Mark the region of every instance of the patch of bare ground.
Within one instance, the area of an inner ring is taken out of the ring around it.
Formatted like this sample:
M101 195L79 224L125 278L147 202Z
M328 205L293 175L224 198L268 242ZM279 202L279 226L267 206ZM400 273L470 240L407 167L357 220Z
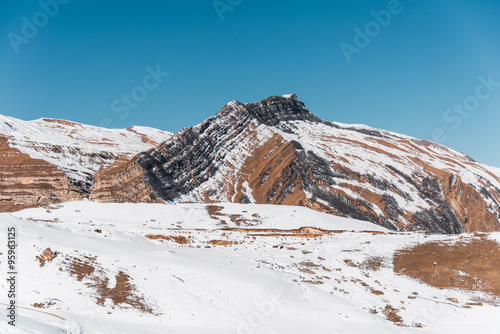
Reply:
M299 268L299 271L304 272L302 273L313 274L311 275L317 274L315 272L308 268Z
M181 235L177 236L156 235L155 235L147 235L144 237L154 240L158 240L158 239L162 240L166 240L178 243L179 244L189 244L190 242L189 237L185 238L187 237Z
M153 308L147 304L143 297L137 294L136 288L131 282L130 276L121 270L115 276L116 283L114 287L110 287L109 280L102 266L97 263L97 258L86 255L79 257L66 256L63 261L61 270L66 269L70 275L74 277L79 281L83 282L86 286L93 289L97 292L96 303L101 306L104 306L108 298L114 306L125 307L131 307L146 313L155 314Z
M220 224L227 225L226 220L221 218L227 218L237 226L254 226L263 222L258 214L252 214L253 219L246 219L243 215L239 214L231 214L227 215L221 212L224 207L215 205L207 205L206 208L208 213L211 218L215 220L219 220Z
M211 240L207 242L207 243L211 245L219 245L224 246L238 244L240 243L236 241L222 240Z
M359 264L354 263L353 261L349 259L345 259L344 261L346 264L347 265L351 267L359 267Z
M375 295L384 295L384 292L383 292L379 290L374 289L373 287L370 287L368 288L371 293Z
M46 262L50 262L51 261L57 256L57 252L53 253L50 248L46 248L42 253L42 254L35 257L37 261L38 260L41 268L42 267L44 266Z
M45 303L41 302L42 303L35 303L30 306L33 306L35 308L39 308L41 309L46 308Z
M324 284L324 282L320 280L302 280L302 282L315 285L320 285Z
M206 207L207 211L211 218L215 220L219 220L220 216L221 217L225 215L220 211L225 207L214 205L207 205Z
M382 257L376 256L372 256L362 262L359 266L360 268L375 271L379 270L380 268L384 266L384 261L386 260Z
M442 288L456 288L491 293L500 297L500 244L483 236L479 238L465 238L454 243L437 241L425 243L397 251L393 256L394 271L422 281L432 286Z
M106 299L110 299L114 305L128 305L143 312L153 314L153 309L145 303L143 299L136 294L134 285L130 281L130 276L121 271L116 276L115 274L116 283L113 288L108 288L109 279L107 278L97 281L95 285L99 294L97 301L98 305L104 306Z
M368 289L372 294L377 295L384 295L384 292L375 289L365 282L359 279L351 278L351 282L355 283L359 283L360 284L364 287Z
M71 257L66 259L64 262L67 266L67 268L70 274L75 277L78 281L82 281L84 278L89 277L93 275L95 270L95 263L96 257L84 256L81 258Z
M394 308L390 305L386 305L382 312L386 318L388 320L394 323L399 326L404 326L403 322L403 318L398 314L399 312L399 310Z
M236 224L238 226L244 225L248 225L247 223L247 219L245 219L242 215L236 214L233 214L229 215L230 220Z
M285 229L268 229L246 228L224 228L223 231L229 231L246 233L250 236L273 237L283 236L288 237L314 238L324 235L329 234L345 233L344 231L334 230L325 230L309 227L302 227L298 229L283 230Z
M299 263L301 265L307 267L311 267L316 268L320 267L320 266L310 261L303 261Z
M259 216L252 215L253 218L254 216L254 219L248 219L243 216L239 214L233 214L229 215L230 220L238 226L254 226L258 225L262 223L262 221Z

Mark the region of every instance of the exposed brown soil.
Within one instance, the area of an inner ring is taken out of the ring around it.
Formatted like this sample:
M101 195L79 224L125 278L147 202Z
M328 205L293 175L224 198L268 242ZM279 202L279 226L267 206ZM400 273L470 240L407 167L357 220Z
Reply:
M107 299L110 299L113 305L122 306L126 305L147 313L154 313L154 311L146 302L143 298L136 293L135 287L130 281L130 276L122 271L115 275L116 283L114 287L109 288L109 278L106 277L104 269L97 263L95 257L87 256L83 256L80 258L67 256L63 262L63 267L67 269L69 273L79 281L83 281L88 287L95 289L97 293L96 302L99 305L104 306Z
M104 306L106 299L111 299L114 305L126 304L142 311L148 313L153 313L153 309L145 303L143 299L136 295L135 288L130 282L130 276L121 271L115 276L116 283L112 289L108 287L109 278L97 282L95 286L100 296L97 299L97 303L102 306Z
M315 274L315 272L308 268L299 268L299 272L300 271L304 273L311 274Z
M221 212L223 208L222 206L214 205L206 205L206 209L211 218L215 220L219 220L222 224L226 224L226 220L222 218L226 218L232 222L237 226L254 226L259 224L262 222L258 214L251 215L255 218L253 219L246 219L243 215L237 214L231 214L227 215Z
M186 237L181 235L177 236L156 235L155 235L148 235L144 236L150 239L155 240L161 239L175 242L179 244L190 244L189 237L187 239Z
M280 236L293 237L297 237L314 238L319 237L323 235L330 234L344 233L346 231L334 230L325 230L308 227L303 227L299 229L292 229L288 230L280 229L268 229L246 228L225 228L222 230L228 231L248 233L249 236L268 236L275 237Z
M239 242L235 242L226 240L209 240L211 241L206 242L211 245L220 245L224 246L228 245L239 244Z
M299 266L298 268L301 272L309 274L317 274L311 269L321 269L327 272L331 272L331 270L322 265L318 265L310 261L303 261L298 264Z
M263 222L262 221L258 215L253 214L254 219L248 219L243 216L239 214L233 214L229 215L230 220L238 226L254 226L259 224Z
M43 303L35 303L31 305L35 308L39 308L41 309L45 308L45 304Z
M374 289L373 287L370 287L368 288L371 293L375 295L384 295L384 292L383 292L379 290Z
M375 257L370 257L362 262L360 265L361 268L375 271L379 270L384 264L384 259L383 257L373 256Z
M82 258L78 258L74 257L70 258L66 261L69 271L71 275L76 277L78 281L82 281L86 277L93 275L95 270L95 263L96 257L84 256Z
M394 271L422 281L432 286L443 288L452 288L488 292L500 297L500 246L497 242L484 238L473 237L458 241L454 244L450 242L430 242L397 251L393 257Z
M359 279L351 278L351 282L356 283L358 283L362 285L362 286L367 288L372 294L377 295L384 295L384 292L375 289L365 282ZM349 259L348 261L350 261Z
M403 321L402 317L398 315L399 310L394 308L390 305L386 305L383 311L382 312L386 318L388 320L398 325L403 325Z
M298 263L303 266L308 267L316 268L320 267L319 265L312 263L314 262L308 261L305 261Z
M212 219L217 220L221 217L225 216L220 212L223 208L222 206L212 205L207 205L206 208L208 213Z
M302 280L302 282L315 285L319 285L324 284L324 282L319 280Z
M359 267L359 264L354 263L352 260L348 259L344 260L344 261L348 266L353 267Z

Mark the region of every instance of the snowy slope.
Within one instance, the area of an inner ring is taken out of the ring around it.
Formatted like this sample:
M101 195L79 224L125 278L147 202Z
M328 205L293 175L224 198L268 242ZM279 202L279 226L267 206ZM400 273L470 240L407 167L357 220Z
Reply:
M109 333L277 333L423 333L492 333L500 331L499 308L492 303L472 304L478 298L488 300L491 296L478 292L434 288L393 272L391 258L396 249L432 240L459 240L460 236L431 236L361 232L367 230L383 232L383 228L365 222L331 216L303 208L287 206L242 205L225 203L168 205L152 204L102 204L84 201L67 203L49 208L28 209L12 214L0 214L1 229L16 225L18 235L19 293L18 305L28 309L20 310L23 320L14 331L0 318L0 331L7 333ZM310 226L339 231L313 238L286 233L300 226ZM375 256L385 258L382 268L375 271L352 266L347 261L360 262ZM41 267L35 257L48 247L59 254ZM399 326L388 320L383 311L390 304L404 320ZM0 235L2 270L5 270L5 233ZM29 305L41 302L45 308L35 309ZM0 303L7 304L6 293L1 293ZM173 237L150 239L146 235ZM5 291L5 281L0 281L0 290ZM448 298L456 298L457 302L450 302Z
M151 128L135 126L127 129L109 129L61 120L43 118L31 121L25 121L6 116L0 115L0 134L10 137L9 141L10 145L33 158L45 160L63 170L73 183L85 184L88 186L91 181L91 176L103 167L108 166L118 159L125 156L131 156L151 148L171 137L171 133Z
M355 173L362 175L371 175L390 184L395 184L399 191L391 192L391 196L397 201L398 205L406 211L415 214L424 210L432 210L435 204L431 202L425 197L417 193L415 187L405 179L404 175L422 175L428 174L429 169L441 171L453 175L480 192L485 186L500 189L500 183L498 169L473 161L466 155L437 144L418 140L414 138L366 127L354 127L350 126L342 127L337 122L338 128L322 124L312 124L308 122L291 122L291 126L297 129L293 134L277 130L284 138L298 142L306 149L327 160L339 161L343 156L342 166ZM336 185L331 185L332 189L348 192L350 187L361 186L365 191L382 196L387 193L386 189L377 186L366 181L360 184L359 180L353 179L344 181ZM486 196L487 209L499 218L499 199ZM383 135L383 140L368 136L363 132L359 132L358 129L376 131ZM361 195L354 192L349 193L353 198L362 199ZM401 220L406 225L412 223L402 216ZM394 170L402 171L402 175L395 175Z

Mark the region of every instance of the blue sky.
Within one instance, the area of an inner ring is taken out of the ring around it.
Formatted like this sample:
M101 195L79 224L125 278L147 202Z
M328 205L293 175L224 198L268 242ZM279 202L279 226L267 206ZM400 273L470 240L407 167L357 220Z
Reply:
M351 1L305 1L217 0L195 1L130 1L60 0L59 8L53 7L53 0L41 0L52 16L44 13L39 1L11 1L0 2L0 113L23 119L46 117L67 119L84 123L124 128L133 125L152 126L173 132L198 123L216 113L227 101L253 102L271 95L296 93L311 111L323 119L347 123L360 123L442 143L487 164L500 167L499 131L500 105L500 1L431 0ZM155 81L149 72L161 71ZM346 44L352 54L345 56ZM373 12L378 13L380 22L376 21Z

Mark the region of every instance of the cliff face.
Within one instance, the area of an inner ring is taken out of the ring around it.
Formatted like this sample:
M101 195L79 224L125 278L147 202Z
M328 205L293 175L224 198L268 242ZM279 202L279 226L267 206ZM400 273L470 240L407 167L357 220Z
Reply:
M47 162L39 159L34 159L16 149L12 148L8 145L8 138L0 135L0 212L4 212L15 211L26 208L82 199L85 198L82 190L72 185L64 172Z
M143 170L137 162L137 158L131 159L123 159L116 161L113 165L98 172L95 176L93 191L90 196L90 200L96 200L100 202L110 202L114 203L139 202L151 203L158 202L164 202L157 198L145 181Z
M301 205L332 214L366 220L396 230L427 230L448 233L500 230L500 180L497 170L483 165L462 154L433 143L360 125L354 126L326 122L315 117L295 95L270 97L260 102L245 104L234 101L229 103L215 116L194 127L184 129L154 149L141 153L118 168L107 169L97 174L91 198L113 202L131 192L138 201L184 201L258 203L294 205ZM110 187L112 183L119 185L114 192Z

